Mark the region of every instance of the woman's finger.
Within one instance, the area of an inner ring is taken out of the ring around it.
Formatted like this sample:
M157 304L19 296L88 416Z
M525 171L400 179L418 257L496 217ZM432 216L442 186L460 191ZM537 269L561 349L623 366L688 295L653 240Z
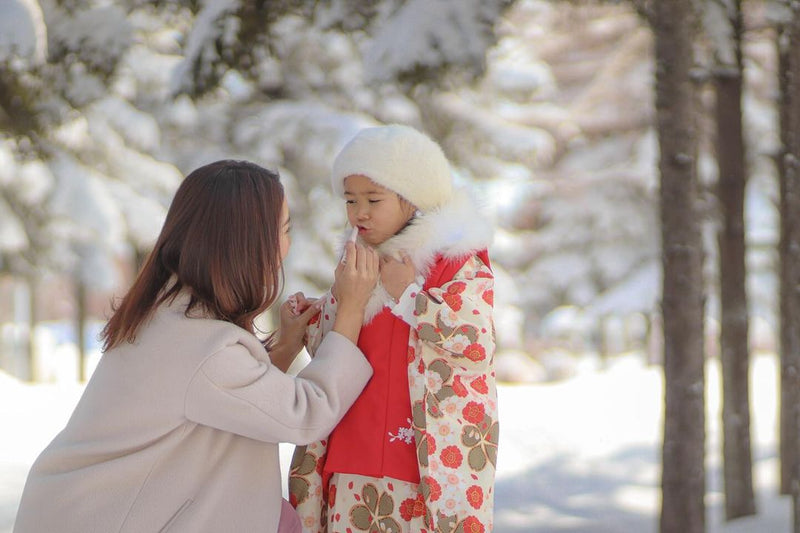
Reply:
M358 271L364 271L367 266L368 256L370 248L360 245L356 245L356 267Z
M298 318L302 321L307 323L313 316L320 312L323 305L323 302L320 298L312 303L300 314Z
M376 250L372 249L371 248L370 253L371 268L373 273L378 271L380 268L380 257Z
M340 262L341 264L345 264L355 261L356 247L357 245L351 241L348 241L345 245L344 254Z

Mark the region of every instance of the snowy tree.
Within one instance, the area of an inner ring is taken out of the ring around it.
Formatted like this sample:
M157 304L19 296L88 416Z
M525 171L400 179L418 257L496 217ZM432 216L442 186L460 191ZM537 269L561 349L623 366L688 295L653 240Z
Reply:
M309 21L319 31L337 30L356 37L364 45L365 81L377 82L404 79L412 84L429 83L451 68L480 72L485 62L486 51L495 42L494 25L504 8L512 3L508 0L434 0L386 0L376 3L339 0L323 4L298 1L280 1L253 3L240 0L217 0L202 3L186 41L184 60L177 70L173 85L175 91L201 95L218 86L227 72L234 69L261 85L270 85L269 70L264 71L264 65L271 65L276 51L284 45L273 29L286 18L297 18Z
M550 325L560 306L581 306L586 323L594 325L607 316L654 312L660 277L656 200L657 184L654 160L657 146L652 129L650 31L627 6L573 5L567 2L523 2L515 5L499 30L500 42L490 53L486 76L475 86L439 96L434 107L450 115L442 128L452 125L447 147L473 176L480 177L496 214L498 229L495 250L498 266L512 273L515 286L506 292L516 297L511 303L524 312L526 349L538 351L531 341L554 335ZM591 347L591 329L579 329L578 334L587 340L582 348Z
M502 347L524 350L539 357L565 328L558 317L565 310L577 318L568 322L574 350L593 349L599 325L610 316L657 315L661 279L656 161L657 148L651 92L652 34L628 3L605 4L540 0L400 2L244 2L240 0L94 2L41 0L50 57L38 70L27 66L10 79L32 97L30 136L3 127L3 151L17 166L29 164L28 181L37 176L39 201L9 200L2 228L15 248L2 256L4 268L22 259L55 272L84 273L89 282L123 291L134 268L119 269L119 263L136 263L150 249L179 176L219 158L244 158L280 171L294 218L293 250L286 259L287 292L301 290L316 295L331 282L337 242L345 223L344 208L331 192L327 177L335 153L360 127L397 121L422 128L441 143L457 172L457 179L482 197L497 229L492 255L497 281L498 339ZM14 171L8 183L22 189L21 172ZM81 38L98 19L104 31ZM37 216L12 212L27 204Z
M144 254L152 239L175 177L156 161L170 162L184 172L218 157L243 157L280 170L298 221L287 289L317 292L330 282L336 240L344 222L343 212L318 207L337 203L330 193L326 175L334 154L358 128L376 123L403 122L425 129L442 143L464 183L485 195L499 227L496 264L500 283L508 284L507 295L520 293L512 286L521 279L528 295L498 304L503 337L516 346L523 311L534 329L540 318L562 303L590 303L603 292L624 286L626 277L646 272L651 283L657 281L656 219L654 217L653 137L632 134L622 142L604 139L615 127L630 127L618 98L598 114L607 95L601 82L631 69L631 76L647 76L647 34L624 16L612 35L620 51L591 87L573 101L569 87L555 106L548 101L561 96L547 61L536 52L540 47L558 53L542 39L532 48L525 41L540 34L545 22L560 19L546 1L520 2L518 10L507 11L508 2L380 2L367 9L360 2L283 3L268 14L242 2L130 2L119 5L125 14L124 28L109 23L129 43L114 64L106 95L62 108L76 111L60 123L48 140L62 149L52 175L60 220L70 220L65 210L73 189L63 189L58 175L92 169L94 184L86 190L104 190L110 200L99 227L116 228L125 248ZM536 233L516 234L527 213L543 212L540 220L557 220ZM612 24L615 13L590 32L587 44L603 43L603 24ZM649 103L630 121L646 133ZM581 145L598 166L586 172L579 162ZM410 35L400 22L412 16L422 21ZM616 146L628 151L631 157L612 162L609 156ZM153 166L137 175L172 176L145 182L136 178L137 167ZM79 17L90 3L71 2L71 17ZM539 247L535 261L518 260L519 252ZM76 78L89 87L101 87L94 77ZM596 250L587 258L578 253L584 245ZM605 206L623 202L627 208L609 211ZM398 42L411 38L415 46L398 48ZM58 257L76 263L74 250ZM633 308L653 308L653 297ZM624 222L633 218L648 221L635 227ZM110 64L92 55L91 65ZM574 265L570 277L560 263ZM75 153L83 154L71 164L64 163ZM566 23L560 38L569 43ZM493 203L500 190L504 205ZM329 260L307 262L309 255Z
M327 209L341 202L332 196L327 178L334 155L359 128L380 123L407 122L436 136L436 115L425 113L437 86L473 78L484 69L486 50L494 41L493 25L507 2L459 2L444 0L435 2L386 2L371 4L343 1L322 4L280 3L269 13L252 13L247 2L205 2L185 34L182 58L172 72L169 90L195 123L191 144L175 146L181 169L201 163L189 152L203 153L207 140L212 154L226 151L280 170L294 215L294 250L287 259L288 291L300 290L317 293L331 283L337 242L345 222L344 209ZM259 25L246 24L242 21L249 16L261 17ZM210 132L225 132L223 137L203 138ZM404 23L411 18L418 22L410 26ZM172 129L164 119L161 126Z
M3 197L9 209L2 212L22 230L24 244L2 256L3 270L28 278L33 285L44 272L65 272L75 279L80 342L83 338L83 287L108 289L118 284L120 250L142 235L136 221L163 217L164 206L154 206L156 198L147 182L163 181L161 197L170 195L176 183L177 172L171 165L145 164L153 159L145 153L159 142L143 148L134 144L148 133L140 128L130 145L120 137L121 125L135 116L114 96L117 66L132 42L131 28L122 9L103 3L86 2L79 6L44 2L34 5L41 27L33 35L46 35L46 54L33 54L33 61L20 54L20 47L5 47L0 77L3 89L0 93L0 106L6 119L0 136L0 147L8 161L8 178L3 181ZM18 16L13 3L0 5L1 19L13 25ZM154 239L149 229L146 240Z

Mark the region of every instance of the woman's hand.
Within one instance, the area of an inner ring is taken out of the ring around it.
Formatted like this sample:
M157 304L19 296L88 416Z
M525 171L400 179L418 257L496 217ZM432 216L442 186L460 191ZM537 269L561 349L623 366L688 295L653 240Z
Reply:
M285 372L294 360L304 345L306 328L310 320L321 311L323 300L307 299L301 291L290 296L279 308L280 326L277 333L277 341L268 354L273 364Z
M382 257L380 263L380 277L381 283L384 288L395 301L399 299L405 291L408 286L415 281L416 273L415 268L408 255L404 253L401 261L389 256Z
M338 301L338 308L333 326L333 330L349 338L356 344L363 320L364 310L379 277L379 258L376 250L349 241L345 246L345 255L337 266L335 273L335 292L334 296Z

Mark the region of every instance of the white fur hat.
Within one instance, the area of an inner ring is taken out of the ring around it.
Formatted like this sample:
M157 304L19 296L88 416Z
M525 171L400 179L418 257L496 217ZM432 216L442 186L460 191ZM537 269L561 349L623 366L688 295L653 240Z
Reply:
M344 196L344 179L355 174L366 176L376 183L397 193L424 212L444 204L451 196L453 188L450 166L439 145L427 136L413 128L405 125L394 124L363 129L346 144L334 161L331 177L333 191L340 196Z

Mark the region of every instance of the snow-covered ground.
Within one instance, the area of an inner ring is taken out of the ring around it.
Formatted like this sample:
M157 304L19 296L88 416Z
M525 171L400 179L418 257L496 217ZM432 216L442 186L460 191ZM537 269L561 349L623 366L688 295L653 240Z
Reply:
M497 533L526 532L646 533L658 531L661 420L662 416L662 375L658 367L646 367L636 355L617 356L604 371L587 363L576 377L559 383L500 387L501 429L495 516ZM721 408L718 365L714 362L708 364L708 476L708 532L740 533L789 531L791 508L788 498L777 496L776 422L777 374L774 356L759 355L754 359L752 369L753 436L758 515L724 524L720 462L719 413ZM65 423L83 388L73 384L29 385L0 374L0 533L10 532L27 470L39 452ZM284 448L283 460L287 462L291 449Z

